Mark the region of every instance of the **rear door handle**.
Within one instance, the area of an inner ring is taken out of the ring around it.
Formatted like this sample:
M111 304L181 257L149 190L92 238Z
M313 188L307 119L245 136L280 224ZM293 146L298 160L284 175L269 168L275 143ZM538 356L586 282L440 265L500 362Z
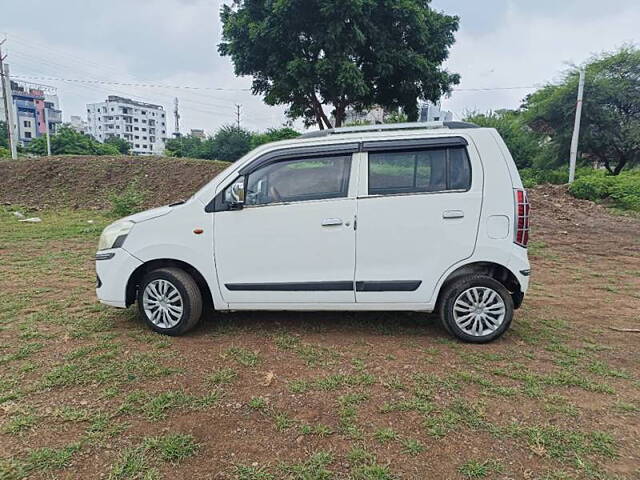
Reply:
M464 216L464 212L460 210L448 210L443 212L443 216L442 214L443 219L452 219L463 218Z
M322 221L322 225L323 227L332 226L338 226L343 224L343 223L342 219L338 218L327 218Z

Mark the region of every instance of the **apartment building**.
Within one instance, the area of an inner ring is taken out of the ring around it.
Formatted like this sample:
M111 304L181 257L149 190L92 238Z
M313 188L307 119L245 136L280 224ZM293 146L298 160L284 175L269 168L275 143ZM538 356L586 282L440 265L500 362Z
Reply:
M131 146L131 153L145 155L160 154L164 152L165 141L167 137L166 114L163 106L140 102L117 96L108 96L106 102L87 104L87 123L86 132L102 143L110 137L119 137L125 139Z
M30 84L22 82L18 82L11 80L12 119L18 142L24 147L34 139L46 134L48 128L50 134L54 134L62 123L62 112L59 108L59 102L55 88L47 86ZM6 118L4 110L4 103L0 100L0 118Z

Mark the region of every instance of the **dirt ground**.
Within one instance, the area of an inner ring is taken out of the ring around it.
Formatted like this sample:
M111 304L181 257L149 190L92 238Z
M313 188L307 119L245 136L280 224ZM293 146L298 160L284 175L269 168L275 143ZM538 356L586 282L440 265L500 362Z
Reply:
M570 198L563 187L537 187L530 192L533 216L531 288L508 333L493 344L474 346L452 340L433 316L390 313L256 313L212 314L184 338L167 338L148 332L132 310L116 310L96 305L92 256L99 231L111 219L101 211L82 210L40 210L41 224L19 224L7 206L0 214L0 361L0 478L76 478L347 479L640 479L640 334L620 330L640 328L640 219L613 214L603 207ZM25 199L5 192L0 200L24 204Z
M110 197L114 194L121 194L130 184L143 193L144 197L143 208L167 204L188 197L230 164L226 162L162 157L120 156L116 157L100 156L95 157L81 156L53 156L12 161L0 159L0 202L34 208L53 207L64 207L97 209L110 207Z

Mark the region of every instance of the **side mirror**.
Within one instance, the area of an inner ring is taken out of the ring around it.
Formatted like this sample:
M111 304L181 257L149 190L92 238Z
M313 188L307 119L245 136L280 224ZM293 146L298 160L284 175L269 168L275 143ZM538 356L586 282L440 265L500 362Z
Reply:
M230 209L242 209L244 205L245 201L245 177L240 177L225 190L225 196L224 201L229 205Z

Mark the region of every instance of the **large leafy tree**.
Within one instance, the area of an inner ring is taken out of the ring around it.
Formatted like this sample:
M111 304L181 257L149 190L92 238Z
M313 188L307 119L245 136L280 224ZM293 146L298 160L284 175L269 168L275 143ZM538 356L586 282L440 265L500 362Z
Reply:
M472 113L465 118L465 121L471 122L482 127L494 128L498 131L508 147L518 168L523 168L532 167L540 158L544 158L547 148L540 134L538 134L526 125L522 113L518 110L497 110L499 111L484 113Z
M640 50L632 47L625 47L616 52L595 57L585 65L585 88L579 147L583 158L599 160L611 174L616 175L626 166L632 166L640 163ZM527 97L523 108L526 120L531 128L549 137L549 146L553 152L551 165L566 165L568 161L576 108L576 99L578 84L578 69L573 67L559 84L548 85Z
M115 136L110 136L112 137L107 138L104 143L108 145L114 146L121 154L126 155L130 154L131 145L123 138Z
M76 155L120 155L119 151L115 146L98 142L91 137L81 133L69 126L63 125L58 132L50 137L51 147L51 151L53 155L61 155L65 154ZM45 136L40 136L29 143L27 150L30 153L41 155L46 155L47 151Z
M334 115L336 127L342 125L348 106L360 110L376 105L391 109L402 107L410 120L418 119L417 98L436 101L459 82L459 75L450 73L442 68L458 26L458 18L435 11L430 6L431 0L234 0L232 5L222 6L223 41L219 46L220 53L231 57L237 75L253 75L253 93L263 95L268 105L286 104L290 118L303 118L307 125L316 124L322 129L332 127L329 116Z

